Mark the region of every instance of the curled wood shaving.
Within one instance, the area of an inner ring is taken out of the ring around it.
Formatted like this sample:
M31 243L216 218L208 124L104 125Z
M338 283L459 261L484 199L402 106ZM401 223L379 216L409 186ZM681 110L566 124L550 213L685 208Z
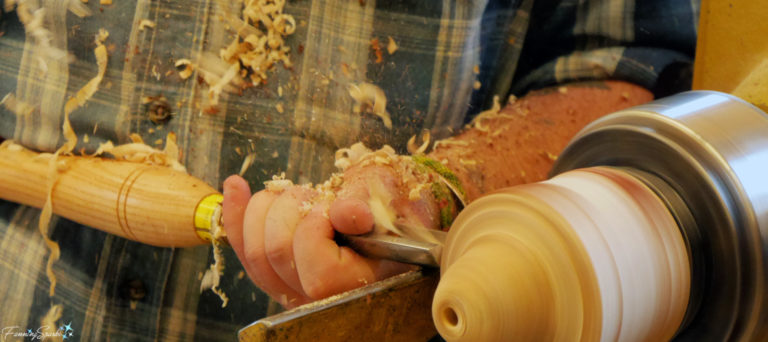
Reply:
M193 74L194 70L194 64L188 59L180 59L176 61L175 66L177 70L182 69L179 71L179 75L182 79L186 79L188 78Z
M155 28L156 24L154 21L147 19L142 19L139 23L138 30L141 31L142 31L147 28Z
M223 274L224 268L224 257L221 248L221 239L224 234L224 230L220 223L221 211L221 207L219 206L213 216L211 231L212 238L211 242L213 251L214 261L205 272L202 276L200 290L201 292L207 289L209 289L217 295L222 301L222 308L226 307L229 300L227 296L221 288L219 288L220 283L220 279Z
M424 227L407 224L401 222L395 223L397 216L391 203L393 199L391 195L380 181L369 181L369 196L368 204L376 224L374 228L376 234L384 234L390 232L400 236L404 236L416 241L422 241L434 243L439 243ZM423 182L418 188L424 187Z
M343 171L345 170L350 166L357 163L365 156L373 152L362 143L359 142L354 144L348 148L344 148L340 149L335 152L335 167Z
M412 136L407 143L407 148L408 152L412 155L423 154L428 148L431 141L431 135L429 130L423 129L419 138L422 143L420 146L416 146L416 141L417 135Z
M58 178L58 172L63 170L58 161L59 154L70 154L76 145L78 139L71 126L69 119L69 114L65 113L63 128L63 134L66 140L64 144L51 156L48 162L47 188L46 199L39 218L38 228L50 253L46 266L46 275L50 281L49 296L54 296L57 279L53 269L53 264L60 258L60 249L59 245L48 237L50 226L50 221L53 214L52 203L52 195L53 189Z
M165 166L181 172L186 172L186 168L179 162L181 155L180 151L176 142L176 135L171 132L166 136L166 146L162 151L145 144L139 136L134 134L130 136L133 142L116 146L110 141L100 144L94 155L100 155L104 153L108 153L118 160L122 160L153 165Z
M392 122L389 114L386 110L387 99L383 90L374 84L364 82L357 84L351 84L348 89L349 94L355 101L353 109L356 113L360 113L362 111L367 111L380 117L386 128L391 129L392 127Z
M501 106L499 102L499 96L494 96L493 101L493 105L490 109L483 111L476 116L471 123L476 129L484 132L488 132L488 127L482 126L482 121L488 119L498 117L511 117L507 115L500 114Z
M67 115L79 107L83 106L95 93L105 74L108 61L108 56L106 48L103 43L110 34L104 29L100 29L95 39L97 45L94 51L97 60L98 70L97 75L78 91L75 96L70 98L65 105L65 115Z

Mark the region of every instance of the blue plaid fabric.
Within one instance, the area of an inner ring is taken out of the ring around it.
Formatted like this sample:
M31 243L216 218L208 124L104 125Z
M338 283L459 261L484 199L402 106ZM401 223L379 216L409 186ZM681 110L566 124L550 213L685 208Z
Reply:
M81 19L67 11L69 0L26 0L32 8L45 8L45 25L52 33L51 46L68 52L71 58L55 59L39 53L13 12L5 13L0 26L0 98L9 92L34 109L24 116L0 107L0 135L36 150L53 151L62 143L63 103L96 74L93 37L100 27L111 32L106 42L110 55L107 71L99 89L84 107L73 111L71 121L77 135L89 134L89 142L80 141L77 149L93 150L101 141L127 142L129 133L137 133L150 143L175 131L189 172L216 187L229 175L239 171L245 153L256 153L256 162L245 175L256 191L274 174L284 172L296 182L319 181L333 172L333 151L358 141L374 146L387 143L402 151L408 137L426 128L439 138L455 133L472 115L490 106L493 96L523 95L529 90L568 82L595 79L622 79L664 94L664 84L678 79L691 64L694 53L698 7L697 0L602 0L410 1L292 0L284 10L296 18L297 31L285 41L292 48L293 69L276 67L265 84L239 94L224 92L218 114L204 114L201 103L208 87L192 78L182 81L174 69L174 61L217 52L231 41L228 23L221 20L222 2L203 0L162 0L115 1L110 5L88 2L92 15ZM0 326L36 329L51 304L64 304L61 322L70 323L76 339L122 341L233 340L239 328L279 309L244 276L234 253L228 252L223 288L232 299L223 310L217 297L199 291L201 273L211 261L210 248L163 249L135 243L60 219L52 220L51 237L61 245L63 255L53 268L59 278L55 297L48 298L48 282L44 271L47 252L36 228L39 210L0 200ZM394 127L389 131L375 115L353 113L348 85L361 82L372 82L384 90ZM143 97L165 95L173 113L171 121L158 125L149 119ZM370 42L376 37L382 44L382 59L379 63ZM392 55L385 50L390 36L399 47ZM142 18L156 22L156 28L140 28Z

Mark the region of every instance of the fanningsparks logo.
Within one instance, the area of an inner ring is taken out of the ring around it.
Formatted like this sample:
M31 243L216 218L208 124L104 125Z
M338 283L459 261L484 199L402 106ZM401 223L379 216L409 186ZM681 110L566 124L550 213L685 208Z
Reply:
M29 329L25 330L18 326L4 327L1 332L0 339L2 342L14 340L21 338L25 340L39 341L45 338L61 338L65 340L74 336L74 331L70 323L60 326L55 331L50 332L47 326L43 326L36 329L37 330Z

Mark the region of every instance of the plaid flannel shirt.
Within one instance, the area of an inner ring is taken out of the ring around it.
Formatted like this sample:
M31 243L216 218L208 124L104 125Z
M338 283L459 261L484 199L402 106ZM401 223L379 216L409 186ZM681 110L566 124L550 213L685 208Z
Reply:
M4 14L0 29L0 96L13 92L18 100L33 106L33 111L22 117L0 107L0 135L36 150L51 151L62 143L63 103L97 73L92 40L100 27L111 32L105 43L110 53L106 74L93 98L70 115L77 136L90 135L90 141L77 146L92 151L101 141L127 142L129 133L137 133L150 143L175 131L189 172L218 188L225 177L239 171L245 153L256 153L256 162L244 176L257 191L270 176L284 171L295 182L320 181L333 171L333 151L361 140L372 146L388 143L402 151L407 138L425 128L440 138L451 135L475 113L490 106L493 95L523 94L531 89L585 79L624 79L664 94L664 86L686 72L694 53L698 8L697 0L565 0L451 1L295 0L287 3L284 11L296 17L297 31L287 38L294 66L291 70L278 67L271 73L267 83L239 94L224 92L218 114L204 114L200 105L208 87L192 78L182 81L174 69L174 61L217 52L233 39L227 23L218 15L228 1L188 0L115 1L109 6L90 1L91 17L79 18L67 12L68 0L26 0L34 8L45 7L45 26L52 33L51 46L69 52L73 58L53 59L39 52L13 13ZM233 340L239 328L279 309L246 278L237 277L241 267L234 254L228 251L223 287L232 299L225 309L211 292L199 293L200 275L211 261L210 247L176 249L151 247L112 236L54 216L50 236L62 246L62 256L53 268L59 279L55 297L49 298L45 272L46 248L36 228L39 210L0 200L0 328L36 329L52 302L64 305L62 323L71 323L75 338L86 340ZM384 90L394 127L389 131L374 115L354 114L347 86L360 82L372 82ZM149 120L143 97L162 95L168 99L174 117L160 126ZM370 41L376 37L385 48L390 36L399 47L393 55L384 50L379 63ZM155 28L140 27L142 18L156 22ZM285 108L283 114L275 110L278 102Z

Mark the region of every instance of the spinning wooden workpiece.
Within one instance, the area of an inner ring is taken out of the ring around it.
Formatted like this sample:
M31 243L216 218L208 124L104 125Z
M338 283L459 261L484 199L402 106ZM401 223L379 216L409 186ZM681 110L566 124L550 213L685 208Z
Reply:
M453 227L442 262L444 272L433 304L433 317L442 336L449 340L486 341L519 340L588 341L663 341L672 337L682 320L688 300L690 277L686 247L674 219L665 206L648 187L629 174L611 168L591 168L566 173L546 182L512 188L480 199L467 209Z
M460 214L449 233L441 263L442 278L436 291L432 309L433 319L441 335L450 341L501 341L514 340L573 341L610 341L715 340L767 340L768 332L765 286L768 225L768 188L764 179L768 161L768 116L755 107L733 96L714 92L688 92L609 115L588 126L569 145L557 161L553 173L559 175L545 182L509 188L474 201Z

